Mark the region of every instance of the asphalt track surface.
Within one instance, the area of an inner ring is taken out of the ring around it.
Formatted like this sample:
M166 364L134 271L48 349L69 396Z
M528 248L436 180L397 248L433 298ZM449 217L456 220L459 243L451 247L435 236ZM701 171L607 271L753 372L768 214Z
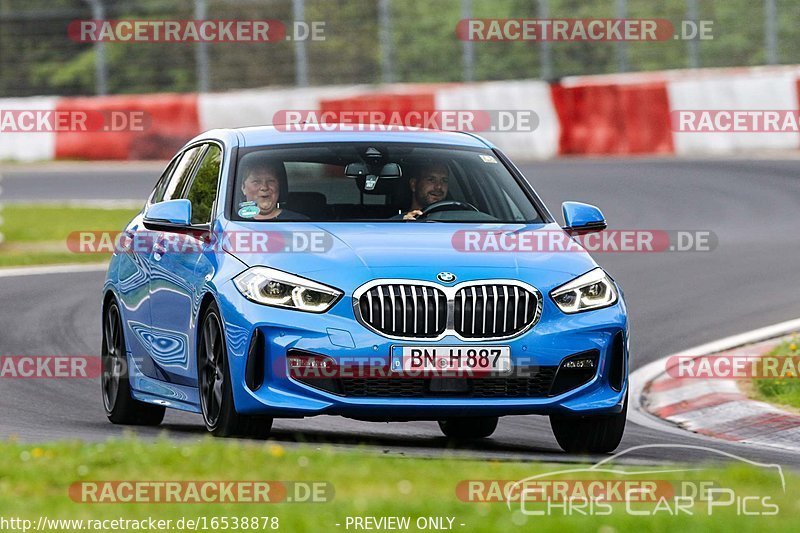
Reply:
M632 369L680 350L800 316L800 178L800 160L569 159L521 165L524 172L559 220L561 201L576 200L600 205L612 229L712 230L719 245L711 252L633 253L601 253L594 256L624 287L632 322ZM90 272L0 278L0 355L98 355L100 344L100 291L104 273ZM461 454L474 456L541 461L588 460L560 453L545 416L504 417L495 435L487 440L454 448L441 435L435 423L368 423L333 417L275 421L273 440L285 443L306 442L347 446L361 443L370 451L416 455ZM0 385L0 436L15 435L28 442L62 439L100 440L122 435L125 429L107 422L102 409L99 383L89 380L1 380ZM160 172L158 164L134 166L99 164L90 167L74 165L5 168L2 201L90 199L143 200ZM800 469L800 456L792 453L725 443L684 433L664 432L629 422L620 450L644 444L687 444L711 447L750 459ZM173 439L201 439L205 433L200 416L170 410L161 429L136 429L143 438L166 432ZM681 449L641 449L626 455L636 462L686 461L695 462L714 460L715 454Z

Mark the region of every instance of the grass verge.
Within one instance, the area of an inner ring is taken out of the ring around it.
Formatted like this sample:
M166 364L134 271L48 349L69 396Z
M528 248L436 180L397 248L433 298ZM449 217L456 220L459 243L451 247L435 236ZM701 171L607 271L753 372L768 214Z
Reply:
M631 509L649 514L645 516L631 516L624 503L611 504L611 513L598 517L598 510L565 513L563 504L547 516L525 515L516 503L510 511L504 503L468 503L457 497L456 488L462 480L517 480L533 475L574 468L574 465L462 460L453 458L421 459L306 447L288 449L272 442L259 443L205 439L192 443L178 443L163 439L153 442L129 438L93 444L69 442L35 446L0 440L0 518L18 517L38 523L39 517L67 520L156 519L173 521L169 531L178 531L177 520L206 518L209 528L213 517L229 517L228 529L272 529L233 527L232 517L277 517L280 531L347 531L348 517L410 517L410 530L415 531L417 517L453 517L453 531L764 531L796 531L798 477L787 474L785 493L775 471L743 464L669 473L646 474L645 480L665 479L677 483L708 483L735 491L735 495L718 496L719 501L730 498L732 505L716 507L709 513L707 501L699 501L675 515L666 504L631 504ZM206 480L315 481L332 483L334 498L326 503L79 503L69 496L70 487L77 482L123 481L202 481ZM49 531L79 531L77 524L59 526L49 522ZM775 514L742 516L741 500L747 496L747 512ZM588 479L586 473L575 473L550 479ZM654 467L624 466L630 472ZM529 510L542 510L544 504L530 504ZM592 478L621 479L594 474ZM220 521L215 529L226 529Z
M60 206L52 204L5 204L2 213L3 223L0 229L5 239L0 245L0 266L27 266L53 264L102 262L110 258L109 254L83 254L71 252L67 245L67 238L71 233L79 231L119 231L139 211L135 209Z
M800 409L800 376L791 376L791 377L772 379L753 379L747 389L751 398L788 407L794 410ZM800 343L796 337L792 337L775 348L768 356L779 357L800 357Z

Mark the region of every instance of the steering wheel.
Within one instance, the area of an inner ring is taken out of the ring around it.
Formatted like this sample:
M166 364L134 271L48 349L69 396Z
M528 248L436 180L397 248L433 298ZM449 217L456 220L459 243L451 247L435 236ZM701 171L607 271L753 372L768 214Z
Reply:
M419 217L425 217L435 212L446 211L469 211L480 212L480 210L470 203L451 200L440 200L442 201L435 202L427 206Z

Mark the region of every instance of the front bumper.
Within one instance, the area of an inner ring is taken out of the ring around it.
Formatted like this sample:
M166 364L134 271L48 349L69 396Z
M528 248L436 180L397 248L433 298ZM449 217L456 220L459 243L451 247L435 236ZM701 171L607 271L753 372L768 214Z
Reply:
M571 315L563 314L549 299L545 298L540 320L534 327L521 335L504 341L462 341L450 336L435 342L391 340L369 330L358 322L353 315L352 298L346 296L324 315L267 307L246 300L230 282L219 289L218 297L224 320L236 409L243 414L258 414L279 417L300 417L327 414L367 420L431 420L461 416L499 416L517 414L607 414L621 412L627 387L628 363L628 340L626 307L622 299L608 308ZM597 368L593 377L581 385L560 394L545 393L530 397L474 397L464 394L380 397L351 396L329 392L290 377L286 359L289 350L326 356L339 363L390 366L392 346L509 346L513 367L557 368L567 358L579 353L597 351ZM248 370L248 358L263 357L263 364L257 365L259 387L252 386L253 364ZM258 330L263 338L255 353L251 348L252 335ZM621 366L614 368L615 357Z

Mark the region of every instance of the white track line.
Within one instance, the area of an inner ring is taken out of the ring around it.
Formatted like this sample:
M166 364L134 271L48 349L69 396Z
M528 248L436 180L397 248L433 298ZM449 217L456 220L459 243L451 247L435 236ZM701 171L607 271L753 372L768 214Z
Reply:
M108 263L90 263L88 264L62 265L58 265L35 267L22 267L0 268L0 278L11 277L17 277L37 275L63 274L72 273L97 272L102 272L106 271L108 267Z
M731 349L746 344L752 343L787 334L800 329L800 319L792 320L746 332L694 347L662 358L652 362L632 372L630 376L630 390L628 419L638 425L666 433L677 434L719 442L720 440L683 429L646 411L641 404L641 397L644 386L666 370L666 361L671 357L682 356L700 356ZM724 441L726 445L740 445L744 443Z
M99 209L133 209L140 210L144 204L144 201L133 199L71 199L57 200L53 199L41 200L29 199L18 199L6 201L4 205L34 205L46 208L51 206L84 208L85 207Z

